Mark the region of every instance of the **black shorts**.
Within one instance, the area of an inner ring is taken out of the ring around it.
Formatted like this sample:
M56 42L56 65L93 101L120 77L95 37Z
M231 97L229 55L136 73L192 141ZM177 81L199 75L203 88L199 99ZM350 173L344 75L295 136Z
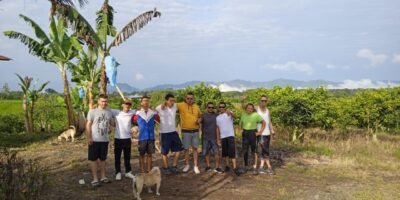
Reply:
M161 133L161 154L166 155L168 154L170 150L173 152L178 152L183 150L184 149L181 141L177 132L175 131L173 132L165 133Z
M264 136L266 135L262 136L261 135L259 142L258 141L259 145L259 148L262 149L258 152L261 152L261 156L259 156L263 159L265 159L269 158L270 152L270 135Z
M231 137L223 138L221 140L222 151L222 155L223 159L225 157L233 158L231 159L236 158L235 138L233 136L229 136Z
M88 148L88 160L93 161L99 160L103 161L107 159L108 147L109 142L93 142Z
M153 140L141 140L143 141L139 141L139 143L138 150L140 155L142 156L146 154L147 152L147 154L151 154L155 153L155 141Z

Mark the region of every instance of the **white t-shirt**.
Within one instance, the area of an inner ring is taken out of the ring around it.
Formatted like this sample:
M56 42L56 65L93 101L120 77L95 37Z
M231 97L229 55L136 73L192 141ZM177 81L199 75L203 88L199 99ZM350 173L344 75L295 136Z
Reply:
M176 117L177 107L175 103L171 108L167 106L163 109L161 109L161 105L157 106L156 109L160 118L160 133L168 133L176 131Z
M257 112L263 119L266 123L266 126L263 132L262 131L262 135L266 135L264 136L270 135L270 114L268 109L266 108L265 112L261 111L261 110L258 106L257 108ZM257 130L260 130L261 128L261 124L257 124Z
M220 139L232 136L234 136L234 132L233 121L232 117L227 114L228 113L225 113L218 115L216 119L218 128L219 128L220 134Z
M111 110L116 119L116 125L115 138L120 139L126 139L130 138L130 132L132 121L133 114L134 116L136 112L136 110L130 110L127 112L126 112L119 110L111 109L113 110Z

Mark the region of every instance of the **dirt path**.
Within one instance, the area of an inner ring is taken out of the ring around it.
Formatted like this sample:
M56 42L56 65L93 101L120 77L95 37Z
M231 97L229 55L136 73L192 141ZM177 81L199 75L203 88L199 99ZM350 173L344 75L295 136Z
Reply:
M300 162L296 162L296 158L292 156L283 156L282 160L278 159L272 160L277 175L273 176L265 175L252 175L248 173L238 177L232 173L218 174L211 172L204 172L204 164L202 157L200 166L202 173L197 175L192 172L162 176L161 196L157 196L143 192L142 199L214 199L218 200L251 199L366 199L363 195L369 196L369 191L373 188L379 188L381 180L359 180L340 175L329 170L320 172L318 165L308 165ZM36 145L28 150L20 153L23 157L35 159L49 168L49 184L42 199L66 199L70 200L79 199L132 199L132 180L125 178L121 181L114 181L114 162L112 150L110 148L107 166L107 175L113 182L96 188L90 187L91 176L89 172L89 164L87 160L87 149L82 139L74 144L69 143L57 144L47 142L46 144ZM400 198L400 196L396 196L396 186L400 186L400 176L390 176L383 180L386 184L390 182L394 189L383 195L384 199ZM138 153L133 150L133 157L131 161L134 173L138 171ZM161 166L160 154L156 154L154 166ZM87 183L83 186L78 184L79 179L84 179ZM360 192L360 198L356 195ZM180 163L181 168L184 163Z

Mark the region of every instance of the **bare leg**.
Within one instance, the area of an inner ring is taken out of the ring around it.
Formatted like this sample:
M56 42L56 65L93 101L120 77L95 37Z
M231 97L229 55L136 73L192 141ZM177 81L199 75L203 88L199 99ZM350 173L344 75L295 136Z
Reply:
M178 160L179 160L180 152L175 152L174 160L173 161L173 165L174 167L177 166Z
M185 164L188 165L189 165L189 149L185 149Z
M272 169L272 167L270 163L270 159L268 157L265 161L267 165L268 169Z
M140 155L139 162L141 173L144 173L145 172L144 167L144 165L145 155Z
M257 153L254 153L254 158L253 156L254 160L254 163L253 168L256 169L257 168L258 158Z
M162 157L164 168L168 168L169 164L168 163L168 155L162 155Z
M224 161L225 159L225 167L229 167L229 157L225 157Z
M106 164L106 160L102 161L101 160L99 161L100 165L101 178L106 178L106 172L105 168Z
M232 163L233 169L237 169L236 160L234 157L232 160Z
M198 153L197 148L193 148L193 154L194 166L198 166Z
M98 181L97 170L97 161L91 161L90 165L93 178L93 181Z
M147 171L150 172L152 168L152 154L147 154Z
M259 168L262 169L264 168L265 159L261 159ZM268 164L267 163L267 165L268 165Z
M215 157L216 167L217 168L221 167L220 166L220 158L217 152L214 157Z
M205 157L206 166L209 167L210 167L210 157L211 156L207 155Z

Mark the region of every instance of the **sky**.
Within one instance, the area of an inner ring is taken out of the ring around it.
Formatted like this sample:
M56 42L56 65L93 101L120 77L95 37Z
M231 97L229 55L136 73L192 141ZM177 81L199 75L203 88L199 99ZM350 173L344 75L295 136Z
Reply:
M268 81L282 78L298 80L325 80L356 84L370 80L400 80L400 0L284 0L279 1L269 0L109 0L115 10L114 21L118 31L139 14L157 8L162 14L161 18L154 18L151 22L121 45L112 49L111 54L119 61L118 82L127 83L134 87L144 88L167 83L176 84L194 80L219 82L239 79L251 81ZM0 62L0 85L7 83L13 88L17 87L17 79L15 73L32 76L40 83L50 81L49 87L58 89L62 86L61 76L56 66L51 63L46 63L29 54L28 49L17 40L11 40L0 33L0 54L13 58L11 62ZM13 30L32 35L32 30L17 14L28 15L47 31L49 24L49 2L45 0L1 0L0 5L0 31ZM101 6L102 0L89 0L89 4L80 10L90 23L95 23L95 13Z

